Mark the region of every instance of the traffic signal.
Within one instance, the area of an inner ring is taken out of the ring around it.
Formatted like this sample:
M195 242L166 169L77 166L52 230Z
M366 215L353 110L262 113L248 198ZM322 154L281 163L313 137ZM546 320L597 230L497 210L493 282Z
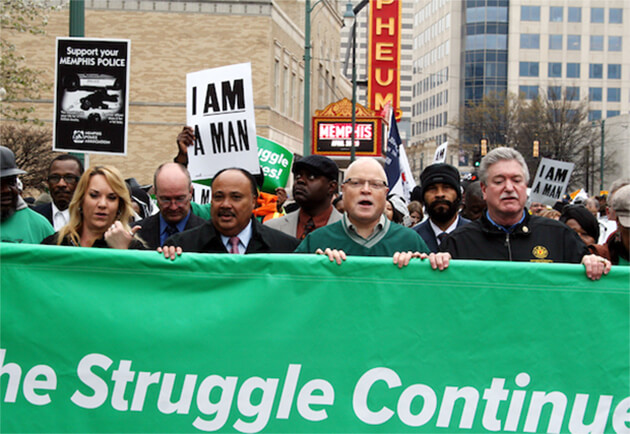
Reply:
M473 155L473 166L475 167L479 167L482 159L481 153L479 149L475 149Z
M532 154L534 158L538 158L539 156L539 147L540 143L537 139L533 141L533 145Z
M481 139L480 140L480 147L481 151L480 154L482 157L486 155L487 153L488 144L488 140L487 138L483 138Z

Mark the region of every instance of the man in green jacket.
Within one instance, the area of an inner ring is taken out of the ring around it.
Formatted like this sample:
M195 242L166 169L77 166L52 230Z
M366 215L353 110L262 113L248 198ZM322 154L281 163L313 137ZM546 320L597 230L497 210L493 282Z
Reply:
M394 263L400 267L406 266L412 257L428 258L429 249L419 235L413 230L389 221L384 215L388 189L385 171L379 162L372 158L364 158L356 161L348 167L342 188L346 213L340 221L316 230L309 234L296 249L295 253L314 253L327 255L330 260L340 264L345 260L347 255L366 256L384 256L393 257ZM431 260L434 269L438 266Z

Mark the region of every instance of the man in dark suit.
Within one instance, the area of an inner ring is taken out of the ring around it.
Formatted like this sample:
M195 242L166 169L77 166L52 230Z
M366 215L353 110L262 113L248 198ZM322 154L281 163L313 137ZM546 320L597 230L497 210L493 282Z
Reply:
M255 178L248 171L238 168L229 168L218 172L213 179L212 183L211 210L211 220L196 228L173 235L167 239L162 249L166 258L173 259L183 251L201 253L230 253L239 254L262 253L292 253L299 243L298 239L284 233L262 225L252 214L258 194Z
M84 170L83 163L76 157L69 154L62 154L53 159L49 167L48 172L47 183L52 202L38 205L32 209L45 217L53 226L56 232L69 222L69 213L68 208L78 182Z
M191 212L192 186L190 175L185 167L177 163L163 163L156 171L154 175L154 185L157 202L160 212L140 221L136 225L142 227L137 234L144 240L150 249L156 249L162 246L167 238L173 234L197 227L205 223L205 221Z
M462 196L459 173L455 167L444 163L437 163L429 166L422 172L420 178L423 198L429 218L413 228L424 240L431 252L437 252L441 242L446 236L457 228L471 222L458 214Z

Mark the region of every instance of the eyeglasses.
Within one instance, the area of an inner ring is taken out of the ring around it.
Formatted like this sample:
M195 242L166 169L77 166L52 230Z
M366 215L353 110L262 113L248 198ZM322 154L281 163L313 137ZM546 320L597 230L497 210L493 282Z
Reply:
M54 174L56 175L49 175L47 179L49 183L54 184L59 183L62 178L67 184L76 184L80 178L79 176L73 175L67 174L69 175L60 175Z
M367 183L371 189L378 190L387 188L387 184L386 181L379 180L373 179L369 180L360 178L349 178L343 182L351 188L361 188Z
M163 197L159 197L159 196L156 198L159 205L169 205L174 202L176 205L182 205L186 203L188 199L188 195L184 195L186 196L180 196L171 198Z

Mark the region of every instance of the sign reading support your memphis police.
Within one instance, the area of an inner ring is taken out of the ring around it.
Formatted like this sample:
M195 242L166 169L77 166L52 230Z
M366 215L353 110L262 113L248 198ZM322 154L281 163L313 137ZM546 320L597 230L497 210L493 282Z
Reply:
M116 40L73 38L57 38L55 82L55 103L53 137L53 151L86 152L104 154L126 155L127 139L130 40Z
M530 194L530 201L542 203L546 205L554 205L556 201L560 200L565 192L575 164L543 158L539 164Z
M187 74L187 122L194 130L196 139L194 144L189 150L189 170L193 180L212 178L220 170L227 167L240 167L254 174L260 173L258 155L250 62L200 71Z

